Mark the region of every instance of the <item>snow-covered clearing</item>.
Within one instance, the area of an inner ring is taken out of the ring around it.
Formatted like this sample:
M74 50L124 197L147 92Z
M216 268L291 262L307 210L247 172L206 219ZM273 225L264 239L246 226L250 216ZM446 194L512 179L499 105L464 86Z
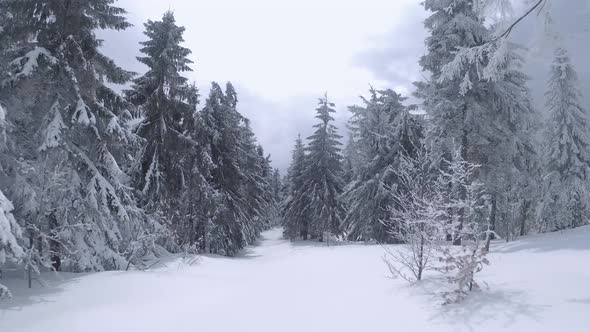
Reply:
M0 304L0 331L53 332L160 331L323 331L500 331L587 331L590 323L590 227L565 232L531 237L510 243L498 243L493 246L492 263L479 277L489 285L489 289L474 295L461 305L441 306L439 298L430 291L437 283L431 280L414 287L407 286L402 280L390 280L382 260L383 250L380 246L348 245L327 248L317 243L291 243L282 239L280 229L268 231L259 245L248 249L238 258L203 257L198 264L190 266L177 261L150 272L110 272L85 275L46 275L49 284L46 288L23 289L24 280L4 280L16 296L11 302Z

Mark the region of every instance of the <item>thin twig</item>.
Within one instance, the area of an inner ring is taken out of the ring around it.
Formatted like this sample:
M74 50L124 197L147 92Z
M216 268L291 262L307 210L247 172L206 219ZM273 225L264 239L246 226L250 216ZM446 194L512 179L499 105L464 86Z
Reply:
M517 25L525 18L547 1L548 0L537 0L539 1L524 14L521 16L506 29L503 33L491 40L488 44L494 43L500 39L503 38L507 38L515 27Z

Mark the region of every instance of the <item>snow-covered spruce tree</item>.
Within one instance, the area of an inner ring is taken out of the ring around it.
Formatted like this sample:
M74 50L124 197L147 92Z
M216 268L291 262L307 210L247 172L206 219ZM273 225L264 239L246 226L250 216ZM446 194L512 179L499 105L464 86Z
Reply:
M461 157L466 160L471 160L469 153L477 150L476 143L484 143L483 131L481 127L488 122L484 114L488 109L484 102L487 97L482 83L476 79L477 73L474 66L461 67L455 78L441 81L445 65L453 61L457 48L479 45L488 38L488 32L474 9L472 0L427 0L422 3L426 10L433 13L425 21L425 26L430 33L426 40L427 52L420 60L421 67L426 71L431 73L430 81L417 84L417 95L423 99L423 105L432 124L432 128L428 133L427 142L446 159L450 158L454 146L461 146ZM463 222L465 210L453 211L459 215L459 229ZM460 244L461 239L456 237L453 242ZM465 192L459 194L464 198Z
M518 47L509 43L501 43L502 48L484 54L467 52L462 56L466 59L456 57L457 50L469 49L487 42L491 37L491 32L484 24L484 17L480 11L479 3L469 0L432 0L424 2L425 8L433 13L424 23L432 34L426 40L428 52L420 61L421 67L432 74L430 82L417 83L418 96L424 99L424 105L432 125L427 140L447 159L451 158L453 146L460 146L462 159L481 165L473 179L483 184L484 191L492 198L492 228L497 224L507 224L506 217L497 223L499 217L509 215L504 212L516 205L523 196L519 194L519 188L513 184L520 181L527 182L531 172L529 160L535 155L535 146L532 133L535 127L534 122L535 117L526 85L527 78L522 72ZM464 210L453 211L463 220ZM511 233L512 226L508 225L504 230ZM455 236L454 243L459 244L461 239ZM460 196L465 196L466 192L460 192ZM523 205L531 204L522 200Z
M259 181L256 183L260 193L259 201L261 202L261 206L265 207L263 211L261 211L261 217L263 222L259 225L263 228L260 230L267 230L278 223L279 215L279 201L275 199L275 188L280 196L280 173L279 176L279 187L273 187L273 182L275 170L274 171L271 165L272 162L270 154L265 155L264 148L259 143L257 146L257 153L258 153L261 172L259 175Z
M319 105L316 116L321 122L315 125L316 130L313 135L308 138L307 153L305 160L305 165L302 176L302 188L299 196L307 197L308 203L304 210L309 220L308 232L311 238L316 238L320 241L329 240L330 235L336 235L341 233L341 225L345 212L344 207L339 199L343 189L342 176L343 175L340 136L337 132L337 128L332 124L334 120L332 116L335 112L333 103L329 102L327 96L319 99Z
M347 184L348 185L358 176L361 165L359 151L357 142L355 136L352 132L349 132L349 136L347 142L343 151L343 182L346 188Z
M521 54L527 50L509 41L506 34L499 38L493 38L509 31L513 22L511 3L506 0L485 1L473 1L472 5L473 13L479 17L480 22L487 20L493 24L488 28L490 37L483 39L471 46L459 45L453 55L453 59L443 65L437 83L442 84L460 81L463 95L468 96L468 91L474 89L487 92L488 96L480 94L479 102L490 111L477 116L487 116L479 138L475 137L478 148L471 151L467 157L481 165L477 175L478 180L483 183L486 191L491 196L491 226L508 239L518 234L524 234L533 218L532 208L537 198L530 195L531 189L539 180L539 156L535 132L538 128L538 116L532 106L530 94L526 86L528 78L523 72L522 67L523 60ZM471 74L465 74L471 68ZM476 80L480 84L473 84Z
M268 215L265 207L269 204L271 197L270 185L266 177L270 171L269 160L263 156L263 151L258 148L254 135L248 125L248 121L237 110L237 94L231 83L227 84L225 93L218 84L214 82L211 87L209 96L201 113L205 135L204 143L208 148L212 164L211 173L211 185L215 192L215 203L212 207L212 213L210 232L210 250L215 253L230 255L235 255L238 251L254 241L262 230L268 226Z
M491 107L496 110L494 126L496 132L488 149L482 149L477 159L480 163L480 181L484 183L486 191L491 201L490 226L495 232L508 239L518 235L524 235L534 221L534 207L539 199L537 194L541 171L540 156L537 138L540 114L534 109L527 83L529 79L523 72L523 59L521 54L526 51L517 44L506 42L503 50L497 50L490 62L494 62L495 72L491 87L492 99Z
M240 167L239 154L240 133L239 129L241 117L234 108L237 102L232 96L226 97L222 89L217 83L213 82L204 108L201 113L204 127L206 131L205 141L209 148L212 162L212 185L217 194L216 207L212 220L210 232L210 250L215 253L231 255L235 253L246 244L242 230L246 221L246 214L243 210L243 198L241 194L241 185L245 177Z
M278 168L274 168L276 169L272 170L271 181L270 180L271 185L273 198L277 205L280 205L283 199L283 195L284 193L283 189L284 183L284 179L281 175L280 171Z
M260 232L270 227L270 220L271 216L269 213L272 206L272 192L269 181L270 169L270 160L265 157L262 147L258 146L256 140L255 136L250 127L249 120L243 119L240 128L240 162L241 168L245 177L241 185L241 195L243 199L244 210L247 214L247 221L244 225L243 232L248 243L252 243L259 236Z
M138 140L126 124L129 106L106 86L107 82L121 84L129 80L132 74L122 69L98 50L102 42L95 37L95 29L124 29L128 27L123 9L113 6L114 0L84 0L69 1L66 7L62 1L2 1L0 11L10 13L10 22L0 33L0 40L5 41L7 35L11 47L2 48L0 57L9 61L8 71L1 72L0 99L5 100L11 131L8 135L10 153L1 163L11 165L2 175L7 181L7 193L15 205L15 216L24 223L24 231L29 243L28 263L48 265L49 259L62 262L63 267L74 271L116 269L125 266L128 246L146 233L152 232L159 226L136 207L124 168L129 154L124 152L127 146L133 146Z
M166 12L161 21L148 21L145 25L145 34L148 40L141 43L143 47L140 51L146 56L138 57L138 61L149 67L148 72L135 80L131 90L126 91L127 98L140 108L146 119L138 128L138 134L147 141L141 156L140 168L137 180L140 188L145 196L146 204L166 204L167 191L172 195L182 190L182 170L179 163L180 155L186 148L184 144L183 127L184 121L190 122L194 112L197 94L185 77L181 76L182 72L191 71L189 66L191 61L187 58L191 51L179 45L183 42L184 28L177 26L172 12Z
M182 137L184 149L175 155L178 168L182 173L180 174L182 186L174 203L174 209L168 211L165 217L170 221L172 230L174 231L176 243L180 244L182 250L192 252L210 252L210 243L212 219L216 212L215 206L216 198L216 193L211 184L214 165L211 159L209 147L205 144L208 132L200 113L193 113L182 121Z
M346 129L348 130L348 138L343 153L343 180L346 187L357 178L366 160L365 152L360 147L359 141L361 141L360 132L360 120L364 118L359 115L366 114L366 108L358 105L353 105L348 107L349 112L353 114L346 125ZM366 100L362 97L363 101Z
M362 98L366 107L353 107L349 108L353 113L353 117L348 127L353 127L357 137L355 142L356 154L362 158L362 166L358 167L358 174L345 189L343 196L343 200L348 208L343 227L349 239L356 241L361 240L376 240L382 243L397 241L382 223L383 220L390 220L390 214L387 208L392 204L389 188L394 187L398 190L404 190L397 179L397 175L392 171L399 163L403 156L413 156L416 150L420 148L423 131L420 123L413 117L402 103L406 99L394 91L390 90L378 91L371 89L371 99Z
M192 53L189 49L182 47L184 28L177 25L172 12L166 12L160 21L148 21L144 26L147 40L141 43L143 56L138 57L138 61L146 65L148 70L144 75L134 80L132 88L125 92L128 99L139 108L145 119L137 129L137 133L146 141L139 157L138 166L135 176L135 182L142 194L142 203L148 211L159 214L166 224L177 232L192 227L196 224L195 215L192 204L185 204L184 196L189 189L200 188L199 183L190 188L188 181L193 180L202 181L201 176L194 167L194 154L199 154L198 145L192 137L196 119L196 106L198 102L198 92L194 85L189 84L188 79L181 74L192 70L189 66L193 62L187 58ZM166 242L167 249L175 249L175 242ZM194 242L194 234L188 237Z
M296 140L292 155L292 159L285 182L287 187L285 199L282 204L282 215L285 237L292 239L300 238L307 241L309 234L309 220L306 213L306 208L308 204L308 197L303 195L303 187L305 163L306 161L305 147L300 135Z
M281 205L283 201L284 196L283 183L283 179L281 176L279 169L271 169L270 177L267 179L270 185L271 195L271 210L269 214L270 216L271 226L279 226L281 223Z
M543 218L545 222L543 228L548 231L576 227L587 223L588 213L589 186L588 182L590 175L590 144L588 112L581 105L576 71L571 63L570 56L565 48L560 47L555 50L554 59L552 63L546 95L546 106L549 113L549 117L546 127L546 179L547 183L544 198Z

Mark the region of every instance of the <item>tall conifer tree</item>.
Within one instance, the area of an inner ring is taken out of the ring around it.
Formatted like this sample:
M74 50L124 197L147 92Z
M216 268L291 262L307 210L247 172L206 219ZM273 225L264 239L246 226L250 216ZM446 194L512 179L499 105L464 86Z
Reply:
M589 120L587 111L581 106L577 74L571 63L570 57L566 49L561 47L556 49L550 71L550 75L546 95L546 106L549 112L549 117L546 128L546 158L548 186L544 201L545 207L544 212L546 229L551 230L575 227L587 223L588 182L590 175L590 151Z
M307 197L308 203L304 210L309 219L309 233L312 238L318 238L322 242L327 235L341 233L341 225L345 211L340 198L343 188L342 177L343 173L340 143L341 136L337 133L337 129L333 124L334 119L331 115L336 112L334 109L335 105L329 101L327 95L320 99L316 117L320 122L313 127L317 129L312 136L308 137L307 154L302 177L303 183L300 195Z
M24 225L28 251L28 267L45 262L61 260L65 268L77 271L111 269L119 268L132 258L129 251L136 241L159 227L136 206L127 173L130 153L140 145L140 139L132 133L127 123L131 116L131 106L108 87L107 83L124 84L134 75L119 67L100 51L101 41L95 34L97 29L123 30L130 26L125 17L125 11L113 5L115 0L74 0L68 1L33 0L29 1L1 1L0 12L11 14L4 17L9 20L0 33L0 43L9 43L12 47L2 48L0 58L10 64L0 75L1 84L0 99L5 103L8 121L12 129L8 136L10 151L2 161L9 172L3 174L9 189L5 193L10 196L15 206L15 217Z

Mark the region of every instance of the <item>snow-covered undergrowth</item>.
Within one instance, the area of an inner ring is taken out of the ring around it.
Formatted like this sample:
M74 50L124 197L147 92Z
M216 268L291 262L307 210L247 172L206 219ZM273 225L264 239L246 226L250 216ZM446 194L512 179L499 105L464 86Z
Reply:
M590 311L590 226L565 232L529 237L510 243L497 243L492 246L491 265L479 274L479 279L489 285L483 291L472 295L463 303L443 306L436 292L440 285L434 274L428 275L420 285L409 286L403 281L388 278L386 265L382 262L383 248L375 245L344 245L328 248L312 242L292 243L281 239L281 230L267 231L259 245L247 249L237 258L204 257L194 266L178 260L148 272L106 272L87 275L54 274L44 275L47 286L27 290L23 280L9 279L3 281L13 292L14 300L0 304L0 331L54 332L155 331L323 331L479 331L552 331L587 331Z

